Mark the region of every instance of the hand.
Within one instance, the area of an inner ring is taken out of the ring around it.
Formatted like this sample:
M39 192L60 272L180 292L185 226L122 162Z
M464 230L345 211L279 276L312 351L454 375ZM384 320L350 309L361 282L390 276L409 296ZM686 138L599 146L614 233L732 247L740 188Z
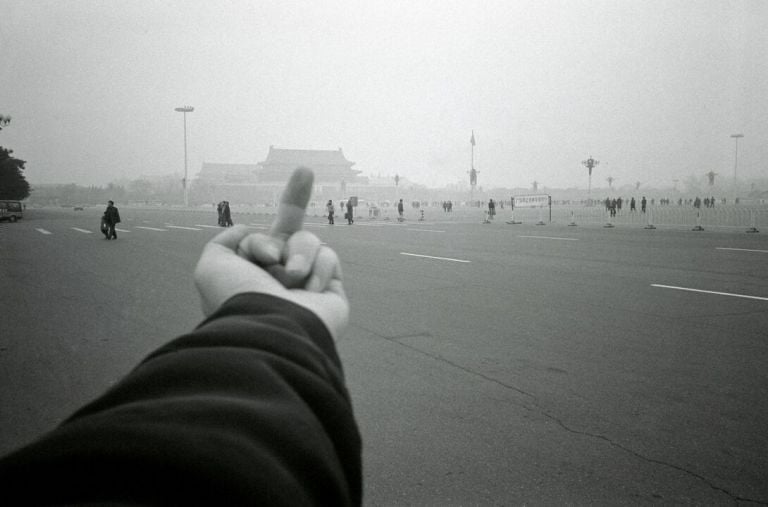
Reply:
M349 305L342 286L340 262L333 250L321 244L318 238L307 231L301 230L306 207L311 191L313 177L311 171L299 168L292 176L283 194L276 218L269 235L255 233L251 234L245 226L236 226L219 234L206 245L196 268L194 278L201 297L204 315L209 315L223 303L234 295L246 292L265 293L291 301L310 310L322 320L334 338L338 338L348 323Z

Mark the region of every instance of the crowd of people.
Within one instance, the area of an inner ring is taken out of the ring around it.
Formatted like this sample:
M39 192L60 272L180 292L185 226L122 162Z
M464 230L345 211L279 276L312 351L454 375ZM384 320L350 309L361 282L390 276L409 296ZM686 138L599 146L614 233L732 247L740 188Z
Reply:
M702 199L698 197L686 199L680 198L675 202L679 206L691 206L697 209L703 208L715 208L717 200L713 197L706 197ZM621 211L625 202L622 197L614 198L607 197L603 202L606 209L613 218L617 213ZM657 200L652 197L649 202L644 195L640 201L640 211L645 214L648 204L653 205L666 206L673 205L674 201L667 198L661 198ZM630 213L637 211L637 202L634 197L631 197L629 204ZM726 199L722 198L720 201L722 205L726 205Z

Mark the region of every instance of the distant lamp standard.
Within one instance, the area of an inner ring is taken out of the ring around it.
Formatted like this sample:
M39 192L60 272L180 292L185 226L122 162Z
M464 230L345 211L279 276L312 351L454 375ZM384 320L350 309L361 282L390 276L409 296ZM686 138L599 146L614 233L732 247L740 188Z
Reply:
M744 137L744 135L740 133L736 134L733 134L729 137L734 138L735 142L735 151L734 174L734 198L736 198L738 184L737 183L738 156L738 140Z
M186 113L190 113L194 111L194 107L190 106L175 107L175 111L183 113L184 119L184 179L182 180L183 184L184 198L184 206L188 207L188 181L187 166L188 168L187 159L187 140L186 117Z
M588 199L591 199L591 181L592 171L595 166L599 165L599 161L595 160L591 156L586 160L582 161L582 165L588 168L589 173L588 194Z
M470 201L474 200L473 199L475 187L477 186L477 176L479 171L476 170L474 166L474 148L476 144L476 141L473 129L470 140L471 148L471 161L469 174L470 176L470 185L471 189L470 194Z

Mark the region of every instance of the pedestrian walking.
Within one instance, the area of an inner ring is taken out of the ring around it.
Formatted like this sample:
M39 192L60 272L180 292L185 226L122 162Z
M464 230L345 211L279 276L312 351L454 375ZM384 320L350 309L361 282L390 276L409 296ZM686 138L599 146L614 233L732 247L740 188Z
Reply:
M645 196L643 196L641 200L641 212L645 214L646 210L647 201Z
M115 227L116 224L121 222L118 208L114 206L114 201L109 200L102 219L103 224L102 231L105 235L107 240L113 239L117 239Z
M332 200L328 200L326 207L329 226L334 224L334 215L335 209Z
M630 210L631 212L635 212L636 210L636 202L634 197L632 197L630 201Z
M224 202L222 201L217 204L218 223L219 226L225 226L224 216L223 214Z
M492 219L495 215L495 203L492 198L490 198L488 204L488 210L489 218L491 218Z
M398 216L398 221L404 221L404 208L403 201L404 200L400 199L397 206Z
M227 228L234 225L232 220L231 215L230 205L228 201L224 201L223 208L223 214L224 224Z
M346 205L347 209L347 213L346 214L348 222L348 226L353 224L353 210L352 199L348 200Z

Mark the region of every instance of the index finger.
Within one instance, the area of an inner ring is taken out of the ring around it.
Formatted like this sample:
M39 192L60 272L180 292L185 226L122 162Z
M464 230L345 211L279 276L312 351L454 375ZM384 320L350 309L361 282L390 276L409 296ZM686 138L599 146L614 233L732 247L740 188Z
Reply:
M276 218L270 229L270 236L285 239L302 228L307 205L311 195L314 177L313 171L305 167L297 167L291 176L281 196Z

